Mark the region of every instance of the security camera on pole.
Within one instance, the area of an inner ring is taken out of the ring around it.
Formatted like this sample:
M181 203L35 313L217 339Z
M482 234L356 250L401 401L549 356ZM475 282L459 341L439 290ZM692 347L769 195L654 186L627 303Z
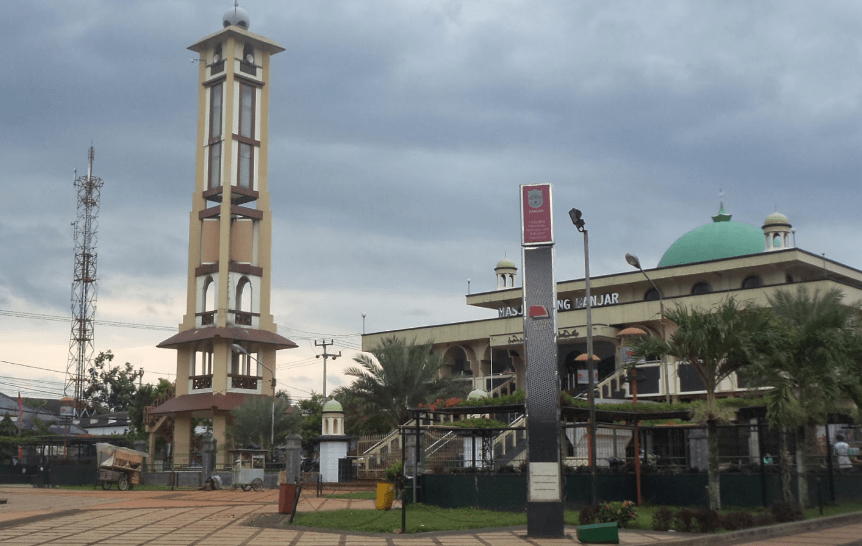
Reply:
M557 361L556 286L554 271L554 252L552 203L550 184L520 186L523 264L524 270L523 283L524 337L526 368L526 408L529 464L528 471L527 534L531 537L565 537L564 506L562 495L562 478L560 454L560 423L559 382Z

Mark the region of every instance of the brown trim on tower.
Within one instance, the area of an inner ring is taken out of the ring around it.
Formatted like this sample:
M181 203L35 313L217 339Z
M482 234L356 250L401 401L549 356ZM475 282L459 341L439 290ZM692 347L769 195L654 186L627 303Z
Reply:
M231 262L229 265L229 272L233 272L243 274L251 275L261 277L263 274L263 268L246 264Z
M263 211L257 209L253 209L236 205L231 205L230 210L231 214L259 220L263 219Z

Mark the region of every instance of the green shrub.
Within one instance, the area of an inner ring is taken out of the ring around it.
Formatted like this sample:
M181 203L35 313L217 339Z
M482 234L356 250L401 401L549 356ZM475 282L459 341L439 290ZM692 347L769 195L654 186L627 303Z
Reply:
M674 514L672 510L666 507L660 507L654 514L652 520L652 529L658 531L667 531L671 529L674 518Z
M618 527L623 528L630 522L637 517L636 504L632 501L624 501L620 502L612 502L600 504L596 513L596 521L599 523L605 523L616 522Z

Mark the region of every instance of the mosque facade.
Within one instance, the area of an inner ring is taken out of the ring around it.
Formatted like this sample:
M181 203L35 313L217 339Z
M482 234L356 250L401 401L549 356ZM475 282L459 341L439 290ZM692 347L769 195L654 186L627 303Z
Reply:
M598 397L609 399L628 399L633 395L624 370L632 335L670 336L675 326L663 317L663 310L680 306L709 309L731 296L739 301L767 307L767 297L777 289L804 284L810 291L837 288L845 294L845 301L862 301L862 271L796 247L795 233L787 216L776 212L768 216L760 227L732 220L722 205L711 221L684 234L667 249L657 267L643 271L636 269L591 278L591 313ZM491 291L466 295L466 304L489 310L487 319L365 334L362 339L363 351L377 346L383 338L394 335L421 343L433 342L433 350L446 355L446 374L464 374L475 388L494 394L506 394L525 387L525 364L522 289L516 285L517 265L507 258L495 266L496 288ZM561 388L575 394L584 392L588 383L585 279L557 281L557 322L558 370ZM637 398L658 400L691 400L705 396L705 387L694 369L684 362L639 362ZM718 386L718 395L729 396L749 390L743 379L733 374Z

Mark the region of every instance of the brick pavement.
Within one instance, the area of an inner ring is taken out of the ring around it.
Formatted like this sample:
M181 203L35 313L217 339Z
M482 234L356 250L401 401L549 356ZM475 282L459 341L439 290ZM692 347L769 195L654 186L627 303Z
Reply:
M7 504L0 504L0 543L4 546L142 546L146 545L173 546L243 546L247 545L264 546L442 546L544 546L577 544L574 527L567 529L569 537L558 539L527 538L525 528L519 528L411 535L329 532L279 526L250 526L249 522L262 516L268 520L277 519L278 491L270 490L259 493L227 490L217 491L120 491L41 489L0 486L0 498L8 499ZM749 546L787 545L837 546L862 544L862 514L849 516L827 528L815 530L804 528L792 529L793 535L784 537L728 534L712 536L690 536L678 534L621 530L621 544L661 544L688 545L737 544ZM373 509L373 501L318 498L306 490L300 500L299 511L335 510L340 508Z

